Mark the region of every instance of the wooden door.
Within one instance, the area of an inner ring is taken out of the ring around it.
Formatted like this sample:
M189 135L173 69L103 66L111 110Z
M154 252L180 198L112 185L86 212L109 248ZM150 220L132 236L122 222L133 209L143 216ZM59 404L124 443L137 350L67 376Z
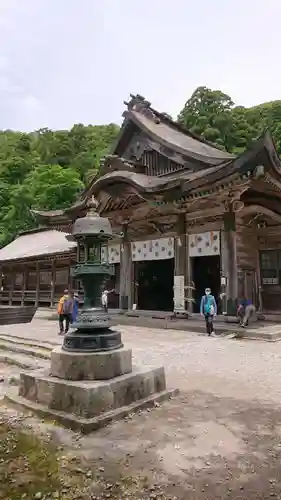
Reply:
M258 307L258 303L257 282L257 277L255 269L246 269L248 270L243 270L244 278L244 291L245 297L249 300L251 300L253 304L257 307Z

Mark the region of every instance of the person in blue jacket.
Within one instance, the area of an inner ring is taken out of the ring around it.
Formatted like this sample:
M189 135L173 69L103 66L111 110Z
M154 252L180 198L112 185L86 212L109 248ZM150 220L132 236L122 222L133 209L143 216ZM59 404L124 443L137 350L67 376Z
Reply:
M205 294L203 295L201 299L200 310L200 314L205 317L206 326L206 330L208 335L214 334L213 319L215 315L216 317L217 311L217 306L216 301L214 297L211 293L211 289L210 288L206 288L205 290Z
M78 314L79 304L79 298L78 294L75 293L73 297L73 302L74 300L73 307L72 315L71 319L71 323L74 323L76 320Z

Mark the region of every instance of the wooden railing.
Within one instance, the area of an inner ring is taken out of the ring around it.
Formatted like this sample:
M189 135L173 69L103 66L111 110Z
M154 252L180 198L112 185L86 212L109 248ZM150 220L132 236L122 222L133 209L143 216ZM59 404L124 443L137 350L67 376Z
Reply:
M36 304L36 290L27 290L23 292L18 290L14 290L12 295L8 289L4 291L0 291L0 305L18 305L31 306L35 305L42 306L51 306L51 291L40 291L38 297L38 304ZM62 293L55 293L53 300L53 305L56 305L61 297ZM84 300L84 295L81 289L78 294L82 305Z

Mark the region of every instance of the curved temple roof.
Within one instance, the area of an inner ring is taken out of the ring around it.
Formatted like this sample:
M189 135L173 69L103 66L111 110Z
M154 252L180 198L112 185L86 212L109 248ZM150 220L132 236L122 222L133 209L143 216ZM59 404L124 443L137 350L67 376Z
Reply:
M35 230L31 231L28 231L19 235L15 240L0 250L0 262L20 259L24 259L33 257L49 255L68 252L75 249L77 245L76 242L71 242L66 239L67 233L54 230Z
M126 193L124 188L131 186L131 190L145 198L171 190L178 195L182 192L186 193L194 189L228 177L236 171L247 171L251 163L257 165L262 164L266 165L274 170L278 179L281 175L281 165L271 135L268 131L240 156L236 157L219 149L204 139L187 130L164 114L157 111L140 95L132 96L130 102L126 103L127 109L124 113L125 118L116 144L111 155L107 157L105 168L101 168L102 175L93 179L83 193L79 200L67 209L50 212L38 211L34 212L38 219L48 223L61 223L74 220L87 207L87 201L92 194L97 196L104 191L112 197L125 197L130 189ZM183 168L177 172L172 172L163 176L150 176L142 173L144 166L122 157L135 133L140 131L149 139L154 147L158 147L161 153L173 159L173 152L181 157Z
M246 173L250 167L258 166L262 158L267 163L267 167L271 166L275 171L277 176L281 178L281 164L276 152L270 133L266 132L259 140L253 143L252 147L239 156L228 161L212 167L191 171L187 171L175 172L162 177L149 176L125 170L120 170L108 173L97 179L90 187L88 193L97 195L102 190L106 191L111 185L114 191L122 194L122 187L117 188L117 185L131 185L138 192L143 195L155 194L175 189L176 188L183 193L188 193L194 189L224 179L237 172Z
M128 116L144 131L153 136L154 138L165 146L170 148L192 159L205 162L214 165L234 158L234 156L224 151L222 151L208 144L193 137L187 133L183 133L164 121L151 119L139 112L132 110Z
M126 141L128 137L136 128L144 133L161 146L170 150L183 156L185 160L194 161L206 166L216 165L234 158L234 156L226 152L219 149L213 144L191 132L170 118L167 114L159 112L150 106L152 105L140 95L131 95L131 101L125 102L127 109L123 114L125 118L116 144L112 152L122 157L126 145Z

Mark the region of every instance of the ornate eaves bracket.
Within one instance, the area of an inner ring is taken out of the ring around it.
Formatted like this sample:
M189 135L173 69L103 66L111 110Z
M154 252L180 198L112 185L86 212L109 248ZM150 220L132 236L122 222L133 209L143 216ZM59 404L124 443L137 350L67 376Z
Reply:
M108 174L112 172L119 171L138 173L143 173L144 168L143 165L138 164L125 159L116 155L108 155L101 161L100 168L100 172L101 176Z

